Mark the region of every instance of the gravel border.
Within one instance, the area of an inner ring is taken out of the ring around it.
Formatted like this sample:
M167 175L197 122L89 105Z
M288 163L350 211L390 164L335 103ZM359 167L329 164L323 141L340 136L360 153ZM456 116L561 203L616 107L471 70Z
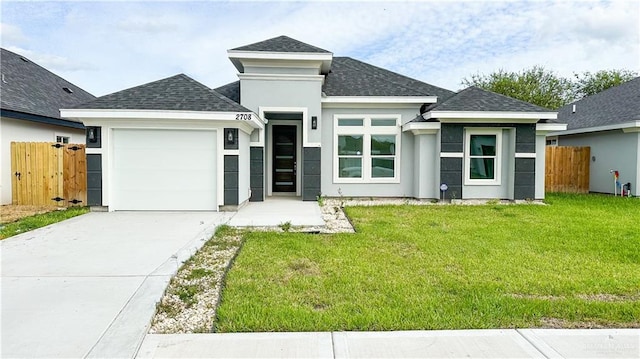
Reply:
M212 332L225 277L242 245L243 231L280 231L314 233L355 233L354 227L343 211L344 206L410 205L482 205L486 204L507 205L514 204L514 201L478 200L470 200L446 202L438 201L424 201L400 198L367 199L359 198L321 198L321 215L325 222L325 226L297 226L253 227L242 229L222 226L210 240L179 269L177 274L171 280L161 300L157 305L157 310L150 327L149 334L172 334ZM515 201L515 204L545 204L540 201Z

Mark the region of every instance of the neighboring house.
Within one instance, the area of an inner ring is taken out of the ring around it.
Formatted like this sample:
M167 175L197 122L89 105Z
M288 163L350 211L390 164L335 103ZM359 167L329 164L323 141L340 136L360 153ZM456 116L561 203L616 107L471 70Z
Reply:
M640 76L630 81L577 101L558 109L558 120L569 125L565 131L550 133L548 139L548 144L563 146L589 146L591 154L589 191L593 192L614 193L614 181L611 171L618 171L620 184L631 183L631 193L635 196L640 196L639 186L640 182ZM620 194L620 187L616 190Z
M69 107L96 98L89 93L38 65L25 57L1 48L0 113L0 193L1 204L12 204L12 191L11 154L10 147L11 142L44 142L85 143L85 132L83 124L79 121L60 118L59 109Z
M239 72L237 81L213 90L182 74L105 96L84 104L61 110L64 117L83 122L96 142L88 141L89 204L108 206L109 210L214 210L237 207L249 201L262 201L271 196L297 196L304 200L316 200L317 196L441 198L441 184L447 183L446 197L460 199L544 199L544 167L545 135L548 131L565 129L564 125L554 123L556 112L477 88L470 88L456 93L347 57L336 57L331 52L282 36L227 51L229 58Z

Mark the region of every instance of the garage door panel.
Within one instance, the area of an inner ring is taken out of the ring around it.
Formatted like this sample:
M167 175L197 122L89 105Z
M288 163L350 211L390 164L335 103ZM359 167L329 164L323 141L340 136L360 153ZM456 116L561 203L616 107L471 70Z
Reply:
M112 204L115 210L217 210L217 195L216 131L210 131L128 129L115 129L113 135L113 180L114 178Z
M152 189L155 190L188 191L197 190L202 191L210 189L215 183L215 176L211 175L210 171L189 171L189 178L184 178L184 176L176 171L169 176L166 171L160 170L131 170L129 176L133 178L149 178L143 182L131 180L120 184L119 187L124 190L138 190L143 191Z

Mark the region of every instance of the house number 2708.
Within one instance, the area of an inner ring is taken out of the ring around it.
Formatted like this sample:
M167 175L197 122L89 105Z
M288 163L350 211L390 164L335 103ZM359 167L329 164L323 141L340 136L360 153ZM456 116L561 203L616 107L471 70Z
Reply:
M236 120L241 120L250 121L252 119L252 115L250 114L236 114Z

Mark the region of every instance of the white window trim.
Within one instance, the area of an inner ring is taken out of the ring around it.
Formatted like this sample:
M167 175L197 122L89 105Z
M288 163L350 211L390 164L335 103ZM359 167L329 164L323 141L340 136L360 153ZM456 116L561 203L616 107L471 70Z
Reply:
M402 133L401 122L401 115L397 114L379 114L373 115L351 114L337 114L333 116L333 171L333 182L336 183L400 183L401 142ZM338 135L363 135L362 178L343 178L339 177ZM371 135L396 135L396 140L394 162L394 177L378 178L372 177L371 168ZM363 126L338 126L338 119L363 119ZM396 119L396 126L371 126L371 119Z
M489 185L494 186L501 185L502 155L502 128L466 128L465 133L464 169L464 185ZM496 135L496 150L494 179L470 179L470 137L473 135Z
M58 137L67 138L68 140L67 144L73 143L71 141L71 134L67 133L55 132L54 135L54 142L58 143L58 139ZM60 143L65 143L63 142L59 142Z

